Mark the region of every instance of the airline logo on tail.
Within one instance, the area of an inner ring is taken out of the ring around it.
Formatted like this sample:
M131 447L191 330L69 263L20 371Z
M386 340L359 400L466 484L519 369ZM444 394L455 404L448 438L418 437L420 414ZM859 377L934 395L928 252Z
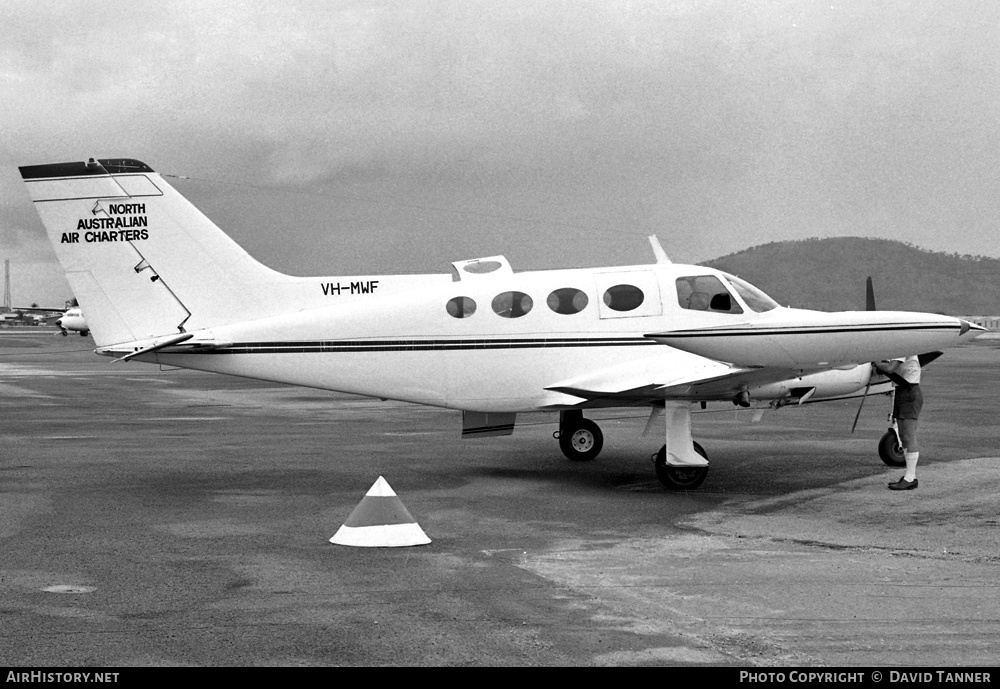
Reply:
M100 200L94 206L91 212L94 217L78 219L76 232L63 232L60 243L67 244L79 243L82 239L84 243L105 242L127 242L145 240L149 238L145 203L110 203L103 206ZM135 230L128 228L143 228Z

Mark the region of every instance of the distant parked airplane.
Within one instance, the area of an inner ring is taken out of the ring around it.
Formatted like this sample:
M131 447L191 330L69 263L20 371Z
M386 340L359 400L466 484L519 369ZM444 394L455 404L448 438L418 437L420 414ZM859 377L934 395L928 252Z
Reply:
M80 336L85 336L89 334L89 329L80 307L71 307L64 312L54 323L60 328L63 336L67 335L69 331L79 332Z
M69 331L79 332L81 336L89 335L89 329L83 316L80 307L76 306L62 309L37 307L21 307L15 309L15 316L22 313L30 313L37 324L50 321L60 328L61 334L65 337ZM3 314L6 316L11 314Z

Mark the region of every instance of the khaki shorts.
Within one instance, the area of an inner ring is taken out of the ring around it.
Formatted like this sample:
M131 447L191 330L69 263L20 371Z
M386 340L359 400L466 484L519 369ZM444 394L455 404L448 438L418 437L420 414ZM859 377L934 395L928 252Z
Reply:
M901 387L897 387L894 394L893 417L899 419L918 419L923 403L923 396L919 385L912 385L908 390Z

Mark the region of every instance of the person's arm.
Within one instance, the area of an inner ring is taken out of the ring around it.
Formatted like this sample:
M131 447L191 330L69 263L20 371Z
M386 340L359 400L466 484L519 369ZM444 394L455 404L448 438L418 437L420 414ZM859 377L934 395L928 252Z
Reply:
M897 373L903 362L895 360L874 362L875 368L891 380L898 386L907 389L911 386L904 378Z

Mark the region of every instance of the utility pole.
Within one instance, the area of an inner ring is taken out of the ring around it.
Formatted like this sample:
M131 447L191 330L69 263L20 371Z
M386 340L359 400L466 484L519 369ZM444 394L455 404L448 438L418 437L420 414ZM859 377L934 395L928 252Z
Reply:
M12 302L10 284L10 260L5 258L5 278L4 301L3 303L2 312L6 313L12 311Z

